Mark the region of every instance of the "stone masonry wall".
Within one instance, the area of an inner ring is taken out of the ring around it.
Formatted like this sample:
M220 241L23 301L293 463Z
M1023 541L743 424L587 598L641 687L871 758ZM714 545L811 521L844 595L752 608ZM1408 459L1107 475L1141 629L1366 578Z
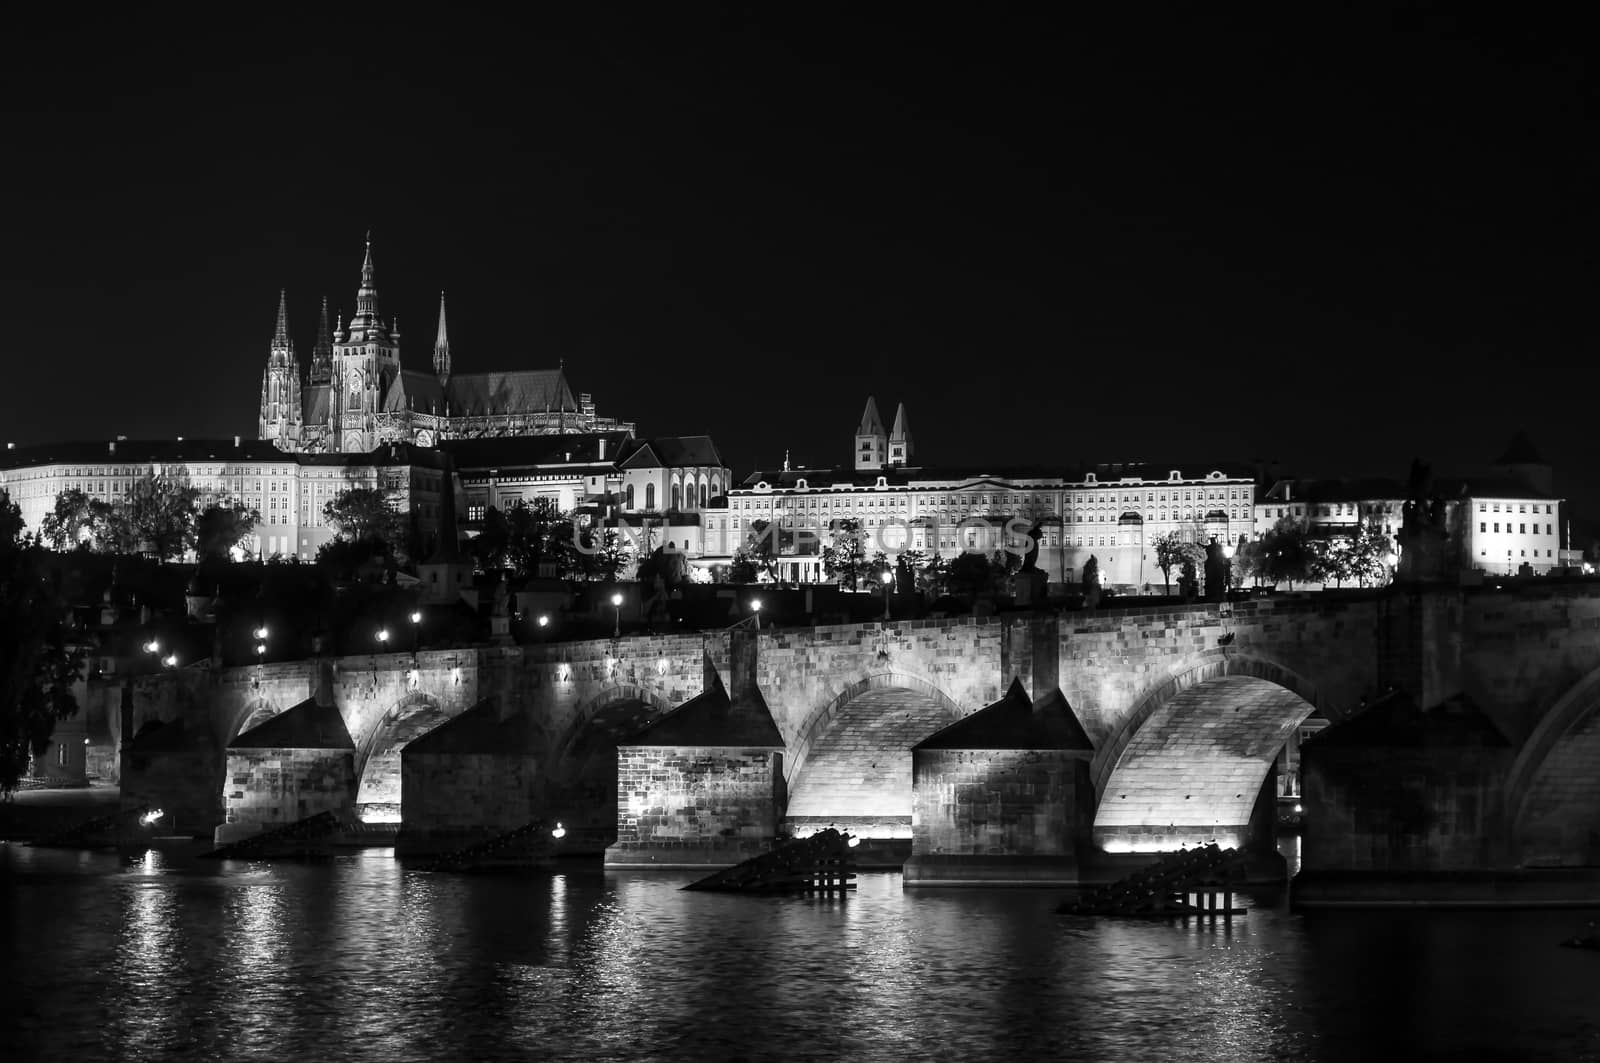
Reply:
M1074 856L1087 811L1080 804L1088 790L1087 760L1082 754L1051 750L919 750L914 755L913 853L968 856Z
M1511 754L1503 748L1394 749L1377 747L1317 748L1314 742L1307 747L1302 765L1302 799L1307 827L1302 842L1302 867L1307 870L1429 871L1505 867L1503 789Z
M669 861L675 853L692 862L706 862L720 857L730 864L768 849L776 836L781 776L781 755L770 750L719 748L664 748L627 746L618 748L618 837L607 862L651 852Z
M402 756L401 813L407 831L447 833L481 833L490 835L507 832L528 824L540 812L541 776L536 757L511 754L470 753L408 754Z
M217 835L218 841L235 841L267 829L286 825L325 811L353 813L355 793L353 754L348 750L283 748L233 750L228 753L224 796L226 820Z

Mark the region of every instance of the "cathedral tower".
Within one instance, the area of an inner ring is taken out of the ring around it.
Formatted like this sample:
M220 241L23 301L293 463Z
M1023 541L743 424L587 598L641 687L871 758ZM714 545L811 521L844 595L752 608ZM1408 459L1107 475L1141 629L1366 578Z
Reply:
M445 294L441 291L438 325L434 354L434 371L440 382L441 390L447 389L451 370L449 345L446 321Z
M399 375L400 363L398 340L379 316L369 232L356 309L347 327L342 325L333 338L330 416L334 435L332 448L347 452L363 452L373 450L379 443L378 416L383 407L383 397Z
M275 333L270 347L268 363L263 375L258 437L271 440L281 449L292 452L300 448L302 413L299 369L287 324L286 291L281 291Z
M905 406L903 402L898 405L893 427L888 438L888 464L895 466L905 466L911 463L913 451L913 443Z
M312 385L329 385L332 377L332 340L329 326L328 303L326 296L323 297L316 343L312 351L308 383Z
M873 397L869 396L856 434L855 469L861 471L881 469L885 463L887 443L887 434Z

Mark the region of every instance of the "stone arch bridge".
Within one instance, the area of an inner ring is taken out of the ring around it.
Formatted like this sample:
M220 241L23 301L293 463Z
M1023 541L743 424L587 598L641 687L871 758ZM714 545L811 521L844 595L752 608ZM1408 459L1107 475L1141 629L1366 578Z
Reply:
M1341 722L1393 685L1412 691L1423 705L1464 696L1492 722L1515 753L1500 796L1507 828L1526 850L1600 856L1600 584L1546 582L1513 589L1449 588L1294 595L1232 603L762 630L756 637L752 681L779 736L780 816L791 829L836 822L909 837L912 811L911 746L1002 698L1014 680L1036 700L1058 689L1092 746L1093 841L1103 849L1155 849L1243 830L1284 740L1314 711ZM368 811L380 817L399 814L401 754L407 745L473 710L526 719L524 752L538 781L536 797L607 830L617 809L612 753L714 685L735 689L728 631L338 658L331 663L327 695L348 733L355 784ZM183 750L125 748L124 800L184 805L189 822L225 816L228 746L316 693L318 663L302 661L212 672L202 667L136 682L129 724L182 718L187 736Z

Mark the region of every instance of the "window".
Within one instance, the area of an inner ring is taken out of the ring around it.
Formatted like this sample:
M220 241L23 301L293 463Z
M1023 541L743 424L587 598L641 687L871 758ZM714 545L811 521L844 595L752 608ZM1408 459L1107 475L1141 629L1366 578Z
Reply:
M1546 527L1546 535L1553 534L1552 525L1547 523L1545 527Z
M1519 534L1526 534L1526 523L1519 523Z
M1487 532L1487 522L1480 522L1480 533L1483 533Z
M630 484L626 486L624 497L625 497L625 508L632 510L634 507L635 496L634 491L634 485Z
M652 512L655 508L655 485L652 483L646 485L644 494L645 504L645 509Z
M1499 522L1495 522L1493 526L1494 533L1498 533L1500 531L1500 527Z

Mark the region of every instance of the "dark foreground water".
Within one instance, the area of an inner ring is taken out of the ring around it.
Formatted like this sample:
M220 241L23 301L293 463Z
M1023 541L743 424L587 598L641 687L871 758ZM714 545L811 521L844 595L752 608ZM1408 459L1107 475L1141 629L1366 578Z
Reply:
M569 1059L844 1060L1600 1060L1600 954L1555 947L1598 915L1592 911L1290 914L1280 905L1259 907L1230 925L1101 921L1054 915L1060 891L903 891L899 874L862 874L858 892L841 901L679 892L689 873L576 873L510 877L458 876L401 870L383 849L316 864L210 863L170 853L80 854L0 844L1 1058L11 1060L207 1059L288 1061Z

